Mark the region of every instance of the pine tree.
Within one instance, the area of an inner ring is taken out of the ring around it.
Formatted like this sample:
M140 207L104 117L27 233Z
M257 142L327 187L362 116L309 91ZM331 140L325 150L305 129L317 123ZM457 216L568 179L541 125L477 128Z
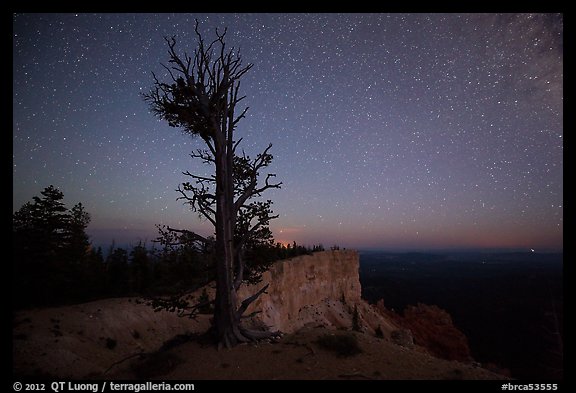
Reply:
M33 196L33 202L27 202L13 215L14 281L14 292L17 296L17 305L57 303L66 300L70 301L84 292L84 275L83 266L89 245L88 235L84 232L91 218L80 203L68 210L63 202L64 194L51 184L41 192L41 196Z

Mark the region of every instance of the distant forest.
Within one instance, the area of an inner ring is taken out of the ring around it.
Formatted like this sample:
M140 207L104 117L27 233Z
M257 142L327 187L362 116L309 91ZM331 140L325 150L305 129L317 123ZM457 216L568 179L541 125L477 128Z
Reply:
M163 226L157 226L159 234L150 246L141 242L129 249L117 247L112 243L108 249L105 258L101 247L93 248L85 231L91 219L80 202L69 209L65 206L63 193L53 186L49 186L13 214L13 283L14 309L71 304L108 297L173 295L196 289L215 279L214 253L210 246L196 241L192 232L184 231L176 233ZM251 274L247 275L247 282L258 282L261 273L275 261L324 250L322 245L307 247L295 244L283 245L267 238L267 241L254 244L245 251Z

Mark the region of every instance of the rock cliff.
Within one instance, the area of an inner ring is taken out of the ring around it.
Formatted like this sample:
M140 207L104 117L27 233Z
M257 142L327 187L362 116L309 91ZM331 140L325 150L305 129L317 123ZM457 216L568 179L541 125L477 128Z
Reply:
M467 338L453 323L450 314L446 311L434 305L428 305L419 303L405 308L401 315L385 307L382 299L374 307L380 314L393 321L405 331L409 331L413 338L414 343L425 348L430 354L443 359L454 360L468 362L473 360L470 351Z
M261 311L253 321L256 324L263 324L274 330L291 333L303 327L319 327L352 329L373 334L377 333L388 338L399 327L361 299L361 285L359 279L359 256L356 250L334 250L314 253L277 262L263 275L261 284L241 288L239 295L240 299L246 298L257 291L263 285L270 283L269 289L252 305L248 312Z
M359 259L357 251L347 250L341 251L326 251L297 257L275 263L270 270L264 273L260 284L241 288L239 298L246 298L261 286L269 283L270 287L251 307L248 312L260 310L262 312L257 318L274 330L286 332L291 332L310 322L310 309L322 304L332 301L344 300L345 303L354 304L360 300L361 294L361 286L359 280Z

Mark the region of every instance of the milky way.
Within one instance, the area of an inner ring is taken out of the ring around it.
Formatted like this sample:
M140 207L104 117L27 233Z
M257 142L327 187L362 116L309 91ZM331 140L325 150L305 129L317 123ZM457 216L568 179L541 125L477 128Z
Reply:
M165 36L177 35L180 50L194 50L194 19L206 37L213 37L214 29L228 27L227 44L239 48L244 61L255 65L241 82L249 112L236 131L247 154L254 155L273 142L274 159L271 169L283 183L283 188L267 193L280 217L271 224L277 241L364 248L415 249L485 247L563 249L563 15L533 14L86 14L18 14L13 16L13 205L14 211L51 183L63 191L69 206L81 201L93 217L89 229L94 244L131 243L155 238L157 222L209 234L212 229L179 201L175 188L186 178L181 171L201 172L207 169L188 154L203 144L153 117L140 95L152 88L152 72L163 75L161 63L168 60Z

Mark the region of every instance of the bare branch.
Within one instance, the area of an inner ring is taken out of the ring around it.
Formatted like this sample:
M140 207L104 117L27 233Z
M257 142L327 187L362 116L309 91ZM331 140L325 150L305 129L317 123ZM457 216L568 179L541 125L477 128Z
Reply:
M269 183L269 179L276 176L275 174L268 174L265 180L265 185L262 187L258 189L253 190L252 196L259 195L263 192L268 189L275 188L281 188L282 182L271 184Z
M246 107L243 111L236 119L232 121L232 125L235 126L241 119L245 117L246 112L248 111L249 107Z
M186 65L178 55L175 50L176 42L176 38L177 37L173 36L169 39L164 37L169 47L169 52L170 58L169 62L177 64L177 67L172 68L180 72L186 76L186 79L191 79L193 82L193 75L190 74L190 63L186 55Z
M190 205L194 211L198 212L202 216L204 217L216 227L216 219L215 221L216 212L211 206L215 200L215 196L206 193L205 190L196 188L191 185L189 190L194 194L192 198L184 191L179 184L179 186L176 191L177 191L182 195L176 199L179 200L186 200L186 203ZM212 202L207 202L209 200Z
M211 140L209 139L204 141L206 142L206 143L210 150L210 151L214 157L216 155L216 151L213 145Z
M256 189L255 184L251 184L244 192L235 202L235 208L238 212L240 208L244 206L245 202L252 197L261 195L265 191L269 189L275 188L279 189L283 183L281 182L273 184L269 184L269 179L276 176L275 174L268 174L265 180L265 184L263 187Z
M212 242L208 239L194 232L187 230L183 230L172 228L169 226L167 226L167 230L171 232L173 232L185 234L189 236L194 240L196 240L204 243L208 243Z
M269 284L267 284L263 287L257 292L251 296L242 301L241 305L238 310L237 313L238 318L241 318L244 313L249 306L251 304L256 300L257 300L260 295L266 291L269 286Z
M237 199L234 203L234 207L236 214L242 206L244 206L247 200L255 196L259 196L263 192L268 189L275 188L281 188L282 182L278 183L269 183L270 178L275 177L275 174L268 174L265 179L265 185L257 189L257 179L259 172L259 170L269 165L272 159L272 155L268 153L273 144L269 144L266 149L255 158L251 165L249 177L250 177L250 182L240 191Z
M238 146L243 139L244 138L240 138L239 140L234 143L233 150L234 154L235 154L237 146Z
M215 158L214 154L209 154L209 152L205 150L199 149L197 149L196 152L192 152L190 155L191 158L198 158L202 159L204 163L215 163Z
M188 171L185 171L181 173L185 175L191 177L199 182L215 182L216 180L214 176L210 177L210 178L192 174Z
M165 69L166 69L169 74L171 78L174 82L177 82L177 78L174 75L171 68L161 63L161 66Z

